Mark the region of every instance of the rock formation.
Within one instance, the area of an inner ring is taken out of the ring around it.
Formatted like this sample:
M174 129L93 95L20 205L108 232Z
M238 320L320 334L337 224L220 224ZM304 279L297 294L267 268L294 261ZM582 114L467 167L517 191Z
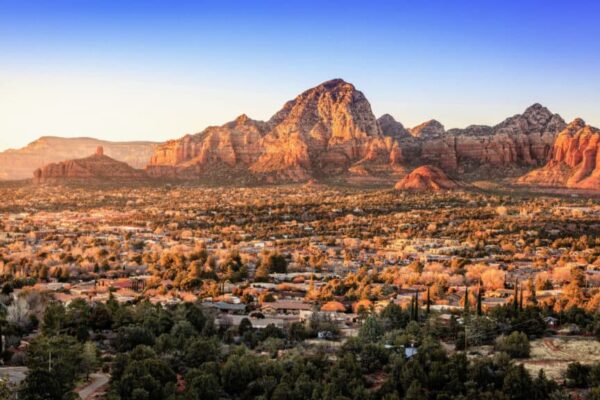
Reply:
M84 158L52 163L45 166L34 171L33 177L34 183L64 183L69 182L92 183L121 182L133 182L143 180L148 178L144 171L135 169L123 162L117 161L105 155L103 147L98 146L94 155Z
M578 118L571 122L558 136L553 146L551 158L546 165L541 168L532 171L518 179L518 183L541 186L561 187L583 189L600 190L600 130L585 124L583 120Z
M409 149L417 163L424 163L437 165L446 171L455 174L494 176L516 175L524 171L544 164L549 158L556 135L564 128L565 124L560 115L551 113L547 108L535 103L523 113L509 118L495 126L472 125L464 129L454 129L444 132L441 124L432 120L409 130L417 140L400 140L399 144L401 148Z
M463 186L458 182L448 177L440 168L430 165L424 165L415 169L406 176L395 185L395 189L400 190L429 191L451 190L459 188Z
M395 120L394 117L388 114L384 114L377 120L381 131L384 136L392 137L397 139L404 138L408 137L410 134L401 123Z
M49 163L78 158L86 154L92 154L101 145L107 155L119 161L125 162L136 168L144 168L153 152L153 148L158 143L148 142L112 142L89 138L66 138L45 136L20 149L13 149L0 152L0 180L29 179L35 169L39 168Z
M243 114L225 125L208 127L203 131L155 146L145 170L150 177L173 179L209 179L216 183L266 183L299 182L340 176L345 179L394 181L418 165L434 165L451 176L460 176L463 180L515 177L543 165L550 159L555 138L566 125L560 117L538 103L494 126L473 125L463 129L446 130L440 122L431 120L408 129L388 114L376 119L365 96L351 84L336 78L306 91L287 103L266 122L256 121ZM46 145L46 154L52 154L51 161L75 158ZM129 159L142 156L146 151L131 147L127 152ZM109 156L115 156L115 146L104 146ZM84 152L81 147L76 154Z
M442 136L445 132L444 126L439 122L435 120L430 120L410 129L409 130L410 134L415 137L424 139L428 139Z
M150 176L199 177L213 174L217 163L222 170L248 174L263 182L305 181L311 177L344 173L355 163L381 162L388 163L393 142L392 138L385 138L365 96L352 85L340 79L335 79L308 90L289 102L267 122L254 121L244 116L220 127L211 127L200 133L165 143L157 148L147 168Z

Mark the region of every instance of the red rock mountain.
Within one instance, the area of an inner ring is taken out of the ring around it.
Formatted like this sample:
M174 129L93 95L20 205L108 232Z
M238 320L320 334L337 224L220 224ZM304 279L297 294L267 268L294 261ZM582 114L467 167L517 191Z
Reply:
M0 152L0 180L30 179L34 170L50 163L78 158L86 154L92 154L98 146L102 146L107 155L119 161L125 162L136 168L144 168L153 152L153 148L158 143L141 141L137 142L112 142L89 138L65 138L49 136L44 136L24 147L19 149L12 149Z
M582 119L575 119L559 134L554 144L551 158L546 165L541 168L532 171L518 179L518 183L542 186L562 187L584 189L600 190L600 130L585 124Z
M254 120L245 115L221 126L212 126L199 133L166 142L155 147L145 170L150 177L174 179L207 179L220 183L259 183L296 182L337 176L360 181L395 181L417 166L431 165L439 168L449 176L471 179L515 177L543 165L550 159L555 138L566 125L560 116L537 104L495 126L472 125L464 129L446 130L440 122L432 120L408 129L388 114L376 119L365 96L351 84L339 79L333 79L308 90L288 102L266 122Z
M437 191L458 189L463 186L463 185L447 176L440 168L430 165L424 165L415 169L406 176L395 185L395 189L400 190L427 191Z
M157 148L147 168L149 174L153 176L184 177L201 177L230 172L268 182L295 181L306 181L309 177L345 173L354 164L382 158L384 163L388 163L393 141L391 137L385 138L365 96L352 85L339 79L324 83L301 94L289 102L267 122L255 121L244 115L234 121L219 127L210 127L200 133L165 143Z
M103 147L99 146L94 155L84 158L52 163L45 166L34 171L34 178L33 179L35 183L52 183L75 182L89 183L97 181L101 183L114 181L125 182L134 182L148 178L144 171L135 169L123 162L117 161L105 155Z
M548 161L556 134L566 126L560 116L537 104L495 126L474 126L446 131L441 123L431 120L408 130L387 113L377 120L366 97L351 84L336 78L306 91L289 102L267 122L255 121L244 115L220 127L210 127L199 133L168 142L158 146L147 167L148 174L157 177L184 178L214 177L221 179L256 180L266 182L305 181L309 179L343 174L399 176L415 166L426 164L438 166L451 175L463 174L472 175L517 176Z

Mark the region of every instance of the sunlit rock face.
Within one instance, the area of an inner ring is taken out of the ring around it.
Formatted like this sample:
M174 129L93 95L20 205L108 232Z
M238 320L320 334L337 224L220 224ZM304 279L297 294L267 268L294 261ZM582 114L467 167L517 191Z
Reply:
M165 174L184 176L211 173L211 167L215 164L234 170L244 170L253 175L271 181L303 181L314 175L343 173L352 164L368 156L380 156L381 151L385 152L388 163L392 141L385 142L377 121L365 96L352 85L340 79L336 79L324 83L301 94L289 102L267 122L254 121L244 116L220 127L211 127L196 135L189 135L177 140L170 141L158 147L150 160L148 171L151 175L158 176Z
M458 189L463 186L459 182L449 178L441 169L430 165L425 165L417 168L411 172L395 185L395 189L400 190L423 191L437 191Z
M548 186L600 190L600 130L585 124L583 120L578 118L571 122L557 137L553 147L550 160L541 168L532 171L518 179L519 183L543 186Z
M475 175L520 173L544 164L549 159L555 136L566 125L560 117L539 104L534 104L523 113L512 117L495 126L472 125L464 129L446 130L440 122L431 120L409 129L388 114L376 119L365 96L351 84L340 79L333 79L308 90L288 102L267 122L255 121L244 115L222 126L210 127L199 133L167 142L157 147L147 167L148 174L155 177L191 179L204 177L241 178L245 181L256 181L269 183L306 181L310 179L343 175L373 175L400 176L416 166L426 164L437 166L450 175L468 174Z

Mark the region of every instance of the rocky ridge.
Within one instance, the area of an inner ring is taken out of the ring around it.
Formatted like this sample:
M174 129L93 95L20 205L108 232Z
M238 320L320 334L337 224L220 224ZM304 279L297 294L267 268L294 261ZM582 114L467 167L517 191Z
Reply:
M266 122L252 120L244 115L220 127L210 127L200 133L167 142L157 147L146 169L151 176L187 179L210 176L227 177L242 177L248 181L271 182L294 182L341 175L383 175L396 178L418 165L429 164L440 167L448 174L494 174L502 176L514 176L543 164L548 160L555 137L566 125L560 116L537 104L495 126L472 125L464 129L446 130L439 121L432 120L408 129L388 114L376 119L365 96L351 84L335 78L306 91L284 105L282 109Z

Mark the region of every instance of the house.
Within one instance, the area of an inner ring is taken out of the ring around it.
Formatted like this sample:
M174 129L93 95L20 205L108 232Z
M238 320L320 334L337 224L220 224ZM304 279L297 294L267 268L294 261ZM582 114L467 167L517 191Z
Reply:
M235 304L224 302L212 302L206 301L201 304L203 308L216 309L221 312L229 314L238 314L246 312L246 304Z
M287 301L283 301L267 302L263 304L261 308L263 312L272 314L276 313L291 314L298 314L302 311L307 311L312 309L312 305L301 301L296 301L291 300Z

